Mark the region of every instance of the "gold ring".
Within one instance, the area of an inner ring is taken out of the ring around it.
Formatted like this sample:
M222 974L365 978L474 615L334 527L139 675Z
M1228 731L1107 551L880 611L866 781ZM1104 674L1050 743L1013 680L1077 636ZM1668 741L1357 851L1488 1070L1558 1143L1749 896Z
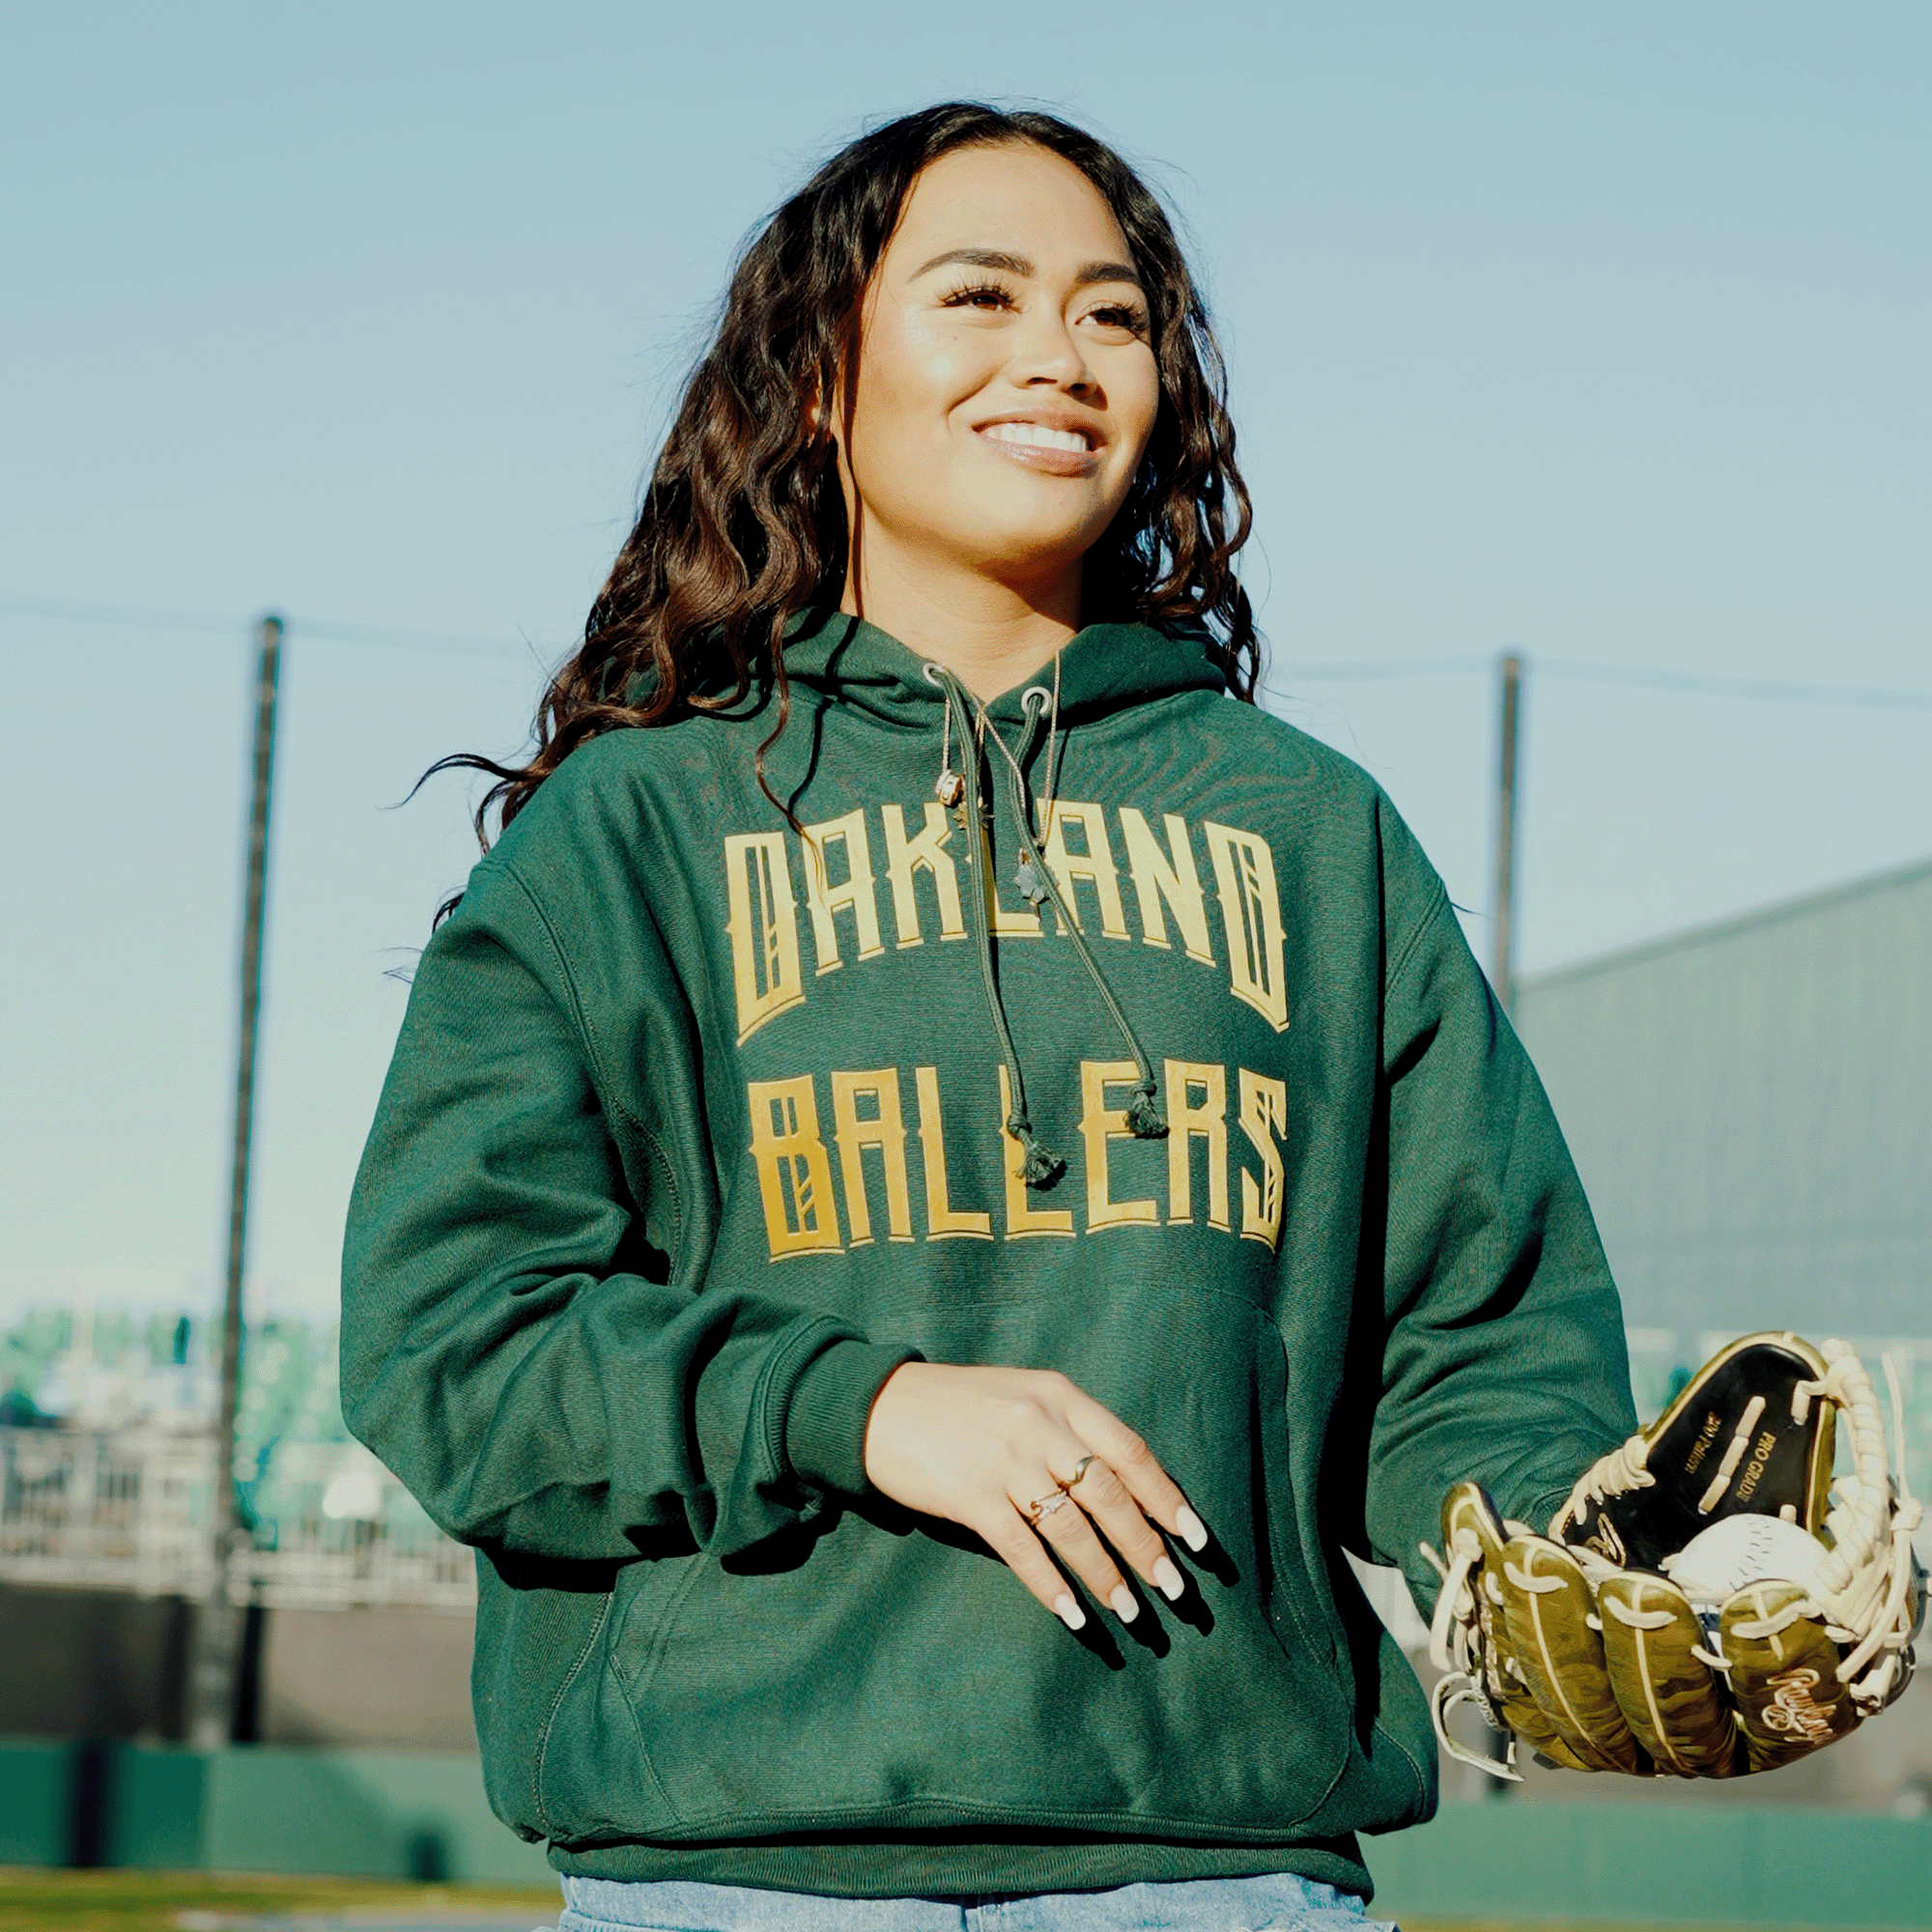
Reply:
M1064 1480L1055 1478L1057 1487L1063 1494L1069 1492L1072 1488L1078 1484L1088 1469L1098 1458L1094 1454L1090 1454L1082 1459L1071 1475Z
M1037 1527L1044 1517L1065 1506L1069 1499L1062 1490L1058 1490L1046 1497L1036 1498L1025 1506L1024 1512L1030 1522Z

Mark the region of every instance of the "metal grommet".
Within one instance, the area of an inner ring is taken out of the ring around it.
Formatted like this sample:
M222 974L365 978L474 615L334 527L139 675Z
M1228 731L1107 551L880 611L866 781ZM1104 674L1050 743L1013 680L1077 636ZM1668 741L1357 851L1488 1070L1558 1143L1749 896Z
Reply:
M1022 709L1031 709L1031 701L1037 696L1041 707L1050 705L1053 700L1053 694L1045 687L1036 684L1025 689L1021 696Z
M936 664L927 660L923 666L923 675L928 683L937 686L941 685L943 674L941 668Z

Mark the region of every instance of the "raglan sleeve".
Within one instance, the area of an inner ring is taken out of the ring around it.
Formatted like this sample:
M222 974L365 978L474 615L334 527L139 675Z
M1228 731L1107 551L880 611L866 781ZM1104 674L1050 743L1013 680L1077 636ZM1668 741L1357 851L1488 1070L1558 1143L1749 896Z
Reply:
M424 952L348 1211L343 1268L342 1401L348 1425L405 1483L442 1528L461 1541L553 1557L606 1561L637 1555L656 1531L683 1530L726 1556L815 1514L833 1494L864 1492L863 1427L879 1386L915 1350L873 1340L838 1318L680 1264L686 1242L671 1163L600 1081L567 961L530 891L494 856Z
M1433 1601L1435 1580L1418 1547L1437 1540L1442 1494L1463 1477L1483 1482L1505 1512L1541 1528L1589 1463L1634 1430L1621 1306L1579 1179L1541 1081L1470 951L1440 882L1391 810L1383 836L1388 905L1415 910L1389 937L1383 999L1379 1152L1371 1162L1368 1222L1380 1240L1383 1332L1381 1383L1370 1435L1365 1524L1376 1555L1402 1568L1423 1602Z

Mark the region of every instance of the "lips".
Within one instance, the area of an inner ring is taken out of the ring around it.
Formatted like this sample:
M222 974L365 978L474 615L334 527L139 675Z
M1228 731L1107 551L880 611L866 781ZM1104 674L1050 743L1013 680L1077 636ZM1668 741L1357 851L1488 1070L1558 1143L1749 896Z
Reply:
M1029 414L977 424L975 433L1006 461L1022 466L1039 474L1067 478L1090 477L1098 472L1104 461L1098 446L1103 440L1097 433L1063 417L1060 421L1042 420Z

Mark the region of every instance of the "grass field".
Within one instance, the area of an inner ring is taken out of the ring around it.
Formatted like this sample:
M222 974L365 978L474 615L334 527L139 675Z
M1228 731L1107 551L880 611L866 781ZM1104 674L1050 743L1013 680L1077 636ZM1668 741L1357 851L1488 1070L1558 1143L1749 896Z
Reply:
M526 1914L528 1927L554 1922L560 1903L556 1890L460 1886L407 1886L347 1879L111 1871L58 1871L0 1866L0 1932L217 1932L243 1927L252 1919L362 1918L395 1909L399 1918L420 1915L427 1925L460 1919L466 1912ZM1546 1924L1518 1920L1449 1920L1404 1917L1402 1932L1639 1932L1626 1924ZM1672 1932L1716 1932L1716 1928L1686 1927Z
M404 1886L348 1879L112 1871L60 1871L0 1867L0 1932L194 1932L197 1918L212 1932L220 1924L245 1924L250 1918L364 1916L393 1907L405 1913L456 1918L470 1907L480 1912L523 1911L528 1927L554 1921L561 1900L554 1888L532 1889L461 1886Z

